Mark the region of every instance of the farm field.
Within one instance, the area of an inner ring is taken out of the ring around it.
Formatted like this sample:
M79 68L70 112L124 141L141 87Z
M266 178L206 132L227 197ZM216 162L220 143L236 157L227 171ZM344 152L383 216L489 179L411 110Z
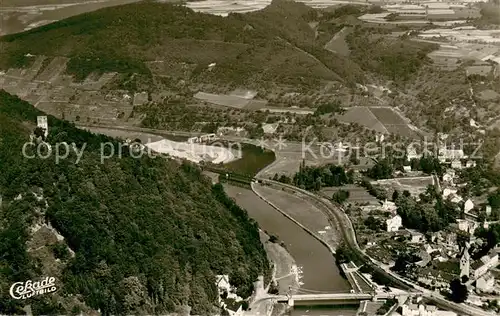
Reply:
M350 52L349 46L348 45L345 39L347 35L351 34L352 28L348 27L344 27L344 28L334 35L334 37L327 43L326 43L324 48L334 53L337 53L344 56L348 56Z
M382 186L392 194L392 191L397 190L401 192L407 189L413 196L417 196L421 193L425 192L428 186L434 184L434 178L431 176L427 176L425 177L418 177L398 178L373 181L372 184Z
M240 96L232 95L216 94L201 92L199 92L194 95L194 98L207 103L218 105L226 107L230 107L240 109L248 109L257 110L262 108L266 106L267 101L263 100L258 100L248 99Z
M327 198L331 198L334 193L340 190L344 190L349 191L349 195L348 202L353 203L363 204L367 203L369 204L378 205L379 203L377 199L368 193L368 192L365 188L352 184L354 185L347 185L339 187L326 187L321 189L321 194Z
M391 108L383 107L370 107L369 110L373 113L375 117L385 125L389 124L390 125L399 125L406 124L406 121L398 114Z
M391 107L363 107L357 106L346 109L348 110L342 115L338 117L339 120L348 123L356 123L366 127L379 133L387 134L388 133L394 134L410 138L417 138L420 134L410 127L407 120L404 118Z
M249 102L249 100L241 98L241 97L226 95L213 94L209 93L199 92L194 95L195 98L205 102L223 106L232 107L240 109L244 108Z
M409 138L415 138L416 136L416 132L407 125L403 125L385 125L385 126L389 133L398 135Z
M377 118L370 110L368 107L351 107L342 115L338 117L339 120L348 123L357 123L366 127L379 133L388 133L387 129Z

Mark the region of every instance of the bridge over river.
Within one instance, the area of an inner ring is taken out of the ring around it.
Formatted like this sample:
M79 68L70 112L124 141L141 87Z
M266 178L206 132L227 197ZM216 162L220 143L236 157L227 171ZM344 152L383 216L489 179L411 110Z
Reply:
M422 293L416 292L406 292L403 291L399 292L357 293L327 293L280 295L268 295L261 300L272 300L277 303L286 303L290 306L301 306L334 305L341 305L357 303L369 300L373 301L391 299L401 299L406 300L408 297L422 295Z

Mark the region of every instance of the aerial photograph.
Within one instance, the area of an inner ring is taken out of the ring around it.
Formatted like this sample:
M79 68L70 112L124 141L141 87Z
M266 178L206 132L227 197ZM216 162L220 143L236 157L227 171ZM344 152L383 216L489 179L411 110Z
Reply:
M193 316L500 316L500 0L1 0L0 9L0 315Z

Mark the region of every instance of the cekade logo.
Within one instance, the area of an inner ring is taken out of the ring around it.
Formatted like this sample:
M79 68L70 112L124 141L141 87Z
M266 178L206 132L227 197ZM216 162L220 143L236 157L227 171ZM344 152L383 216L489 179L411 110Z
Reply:
M46 277L42 281L33 282L29 280L25 282L17 282L12 285L10 289L10 295L15 299L26 299L34 296L43 294L48 293L55 292L57 289L55 285L55 277Z

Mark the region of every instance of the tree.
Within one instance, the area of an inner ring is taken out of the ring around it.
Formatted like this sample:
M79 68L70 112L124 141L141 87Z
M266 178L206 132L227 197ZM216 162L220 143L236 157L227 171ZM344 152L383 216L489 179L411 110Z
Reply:
M335 256L335 257L337 264L346 263L351 261L355 261L355 254L348 246L343 243L336 249Z
M278 237L274 235L271 235L269 238L269 242L275 243L279 241Z
M395 190L392 195L392 201L396 201L399 196L399 191L397 190Z
M404 252L399 254L395 261L395 265L391 269L397 272L408 272L408 269L412 263L416 262L419 258L418 257L407 252Z
M342 189L333 194L332 199L334 201L337 203L341 204L346 201L349 197L350 196L350 192L346 190L342 190Z
M242 304L242 308L244 311L248 310L249 306L249 303L247 301L243 301Z
M494 209L500 209L500 192L498 189L496 192L492 193L488 196L488 202L490 206Z
M382 229L382 224L381 220L377 219L371 215L366 219L365 218L364 225L367 227L372 230L377 231L381 229Z
M372 178L375 179L387 179L391 177L393 172L392 162L387 158L379 160L372 168L371 168L367 171L367 175Z
M360 163L360 161L357 156L358 152L354 152L353 154L352 152L350 156L349 154L349 162L353 165L359 165Z
M278 180L278 181L282 183L289 184L292 182L292 179L289 177L285 175L281 175Z
M279 293L279 289L278 282L272 282L270 285L268 293L271 294L273 294L278 295Z
M37 138L40 137L44 140L45 140L45 129L41 127L36 127L33 132L34 134Z
M320 115L333 113L342 112L342 108L340 102L336 99L334 102L322 104L319 105L314 113L314 116L320 116Z
M434 172L436 172L437 175L441 176L443 172L442 169L439 159L433 156L429 155L424 155L420 160L419 166L419 170L421 170L425 173L430 174Z
M459 279L454 279L450 284L450 291L451 291L450 295L450 299L455 302L457 303L461 303L465 301L467 299L468 295L468 291L466 285L462 284Z

